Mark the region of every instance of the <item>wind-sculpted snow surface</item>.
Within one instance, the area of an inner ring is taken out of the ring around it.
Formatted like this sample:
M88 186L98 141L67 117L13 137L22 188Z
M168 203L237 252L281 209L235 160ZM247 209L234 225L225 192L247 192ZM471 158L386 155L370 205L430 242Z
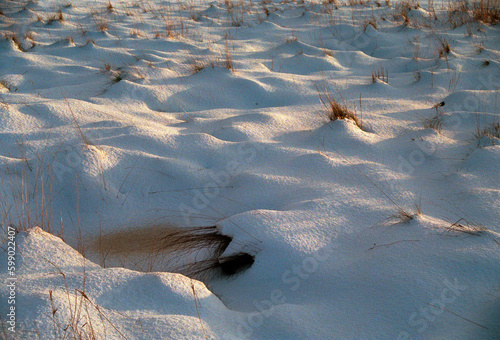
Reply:
M195 1L0 1L0 213L2 224L0 336L15 339L177 339L182 338L251 339L492 339L500 336L500 229L500 123L499 108L500 52L497 1L456 2L440 1Z
M105 269L87 260L80 254L60 239L36 228L27 233L21 233L16 236L17 250L23 260L17 262L16 298L15 309L17 316L16 333L6 333L14 338L18 337L23 339L38 338L61 338L92 334L97 338L109 339L174 338L196 338L205 331L210 338L237 338L237 332L232 327L240 317L237 313L232 313L201 283L179 274L163 273L141 273L121 268L111 268ZM3 284L1 292L2 302L7 300L9 285ZM203 313L203 321L199 319L198 313ZM6 256L2 253L2 261L7 262ZM2 267L2 274L6 273Z

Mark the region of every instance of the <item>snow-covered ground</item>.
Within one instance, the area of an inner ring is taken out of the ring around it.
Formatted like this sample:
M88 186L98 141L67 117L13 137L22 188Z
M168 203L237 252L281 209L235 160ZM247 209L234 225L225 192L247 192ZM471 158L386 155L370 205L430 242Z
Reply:
M457 1L323 1L123 1L1 0L0 7L0 209L3 230L0 257L0 337L11 339L173 339L190 338L243 339L493 339L500 336L500 118L499 114L500 26L482 22ZM255 260L250 267L234 275L193 276L171 273L188 262L207 259L210 248L149 254L143 244L164 243L165 228L217 227L217 235L232 238L221 256L247 254ZM355 113L357 119L328 119L331 99ZM142 252L95 250L99 241L124 248L141 244ZM490 7L499 9L498 1L490 1Z

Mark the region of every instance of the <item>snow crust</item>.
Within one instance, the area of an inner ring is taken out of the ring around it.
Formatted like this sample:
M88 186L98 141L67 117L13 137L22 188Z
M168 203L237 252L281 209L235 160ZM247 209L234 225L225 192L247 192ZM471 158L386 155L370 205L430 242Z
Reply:
M81 332L99 339L328 339L492 339L500 336L500 244L499 27L473 20L453 28L446 1L434 1L437 20L426 1L408 11L408 23L400 14L402 2L360 1L355 5L302 1L235 2L229 11L224 2L112 1L79 1L39 0L35 2L1 1L0 28L0 207L5 242L0 253L2 336L17 339L57 339ZM223 255L245 252L256 257L253 266L232 278L214 278L204 283L170 271L161 260L146 267L130 258L104 258L90 246L101 235L132 228L137 229L164 224L186 227L215 225L221 233L234 238ZM9 284L7 226L16 226L16 333L7 331ZM324 104L325 93L357 113L362 129L351 120L328 120Z

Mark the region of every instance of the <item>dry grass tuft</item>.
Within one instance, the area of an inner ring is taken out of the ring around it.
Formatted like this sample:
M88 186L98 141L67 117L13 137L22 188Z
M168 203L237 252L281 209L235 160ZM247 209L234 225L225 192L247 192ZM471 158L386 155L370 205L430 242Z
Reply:
M423 124L425 128L430 128L438 132L439 133L441 133L442 128L442 124L444 113L444 111L440 108L445 105L443 101L439 103L435 104L432 108L436 110L435 114L429 117L424 119Z
M485 144L494 146L495 145L500 145L500 122L496 122L489 125L490 126L481 127L478 122L476 130L474 136L477 140L480 146Z
M448 5L447 12L448 20L451 24L453 28L469 23L472 19L470 13L469 6L469 2L466 0L459 0L461 1L449 2Z
M463 233L474 236L481 236L487 229L484 227L475 225L462 218L459 219L459 220L451 224L450 226L446 227L446 231L451 232L456 232Z
M96 26L100 32L103 32L108 30L109 28L109 20L107 15L102 17L97 17L93 16L93 20Z
M225 46L224 61L224 65L225 67L233 72L235 72L234 64L233 62L228 40L230 39L230 34L228 33L224 35L225 42Z
M377 19L373 16L370 18L365 18L363 26L363 31L367 31L365 30L369 27L367 26L371 26L375 29L377 29Z
M241 253L226 257L220 257L232 241L231 237L221 234L216 226L202 227L180 227L169 225L160 225L145 228L125 230L102 236L95 242L92 248L100 254L104 266L106 259L116 260L125 259L133 261L135 269L144 271L157 270L159 266L163 270L178 272L191 277L201 279L221 275L232 275L248 268L253 262L253 256L245 253Z
M21 41L18 35L14 33L8 34L10 33L6 33L5 35L4 33L4 38L8 40L11 40L15 47L19 50L23 52L25 52L24 47L23 49Z
M36 226L50 233L53 233L53 217L52 210L54 195L54 183L55 169L44 161L41 154L29 155L31 152L24 143L19 142L19 151L17 155L13 155L13 160L4 164L2 168L9 175L6 179L0 178L0 217L2 221L2 229L9 225L15 225L19 231L26 231Z
M190 251L208 248L214 248L213 253L218 253L224 250L232 239L230 237L220 234L215 226L207 227L189 227L184 228L168 225L162 225L145 228L126 230L109 234L100 238L98 242L99 249L110 254L143 252L146 250L151 253L168 251L169 252Z
M442 58L447 56L451 51L450 45L445 38L444 40L440 41L441 46L440 47L438 50L439 56L439 58Z
M234 255L204 260L182 266L177 269L180 272L186 275L186 276L201 279L207 279L216 276L230 276L238 274L250 268L253 263L254 263L255 257L247 253L239 253Z
M99 22L97 26L98 26L99 31L103 32L108 30L109 29L108 24L108 22L104 20L100 22Z
M346 3L347 6L362 6L366 5L369 0L348 0Z
M57 13L53 15L48 17L46 21L46 24L49 25L53 24L55 22L64 22L64 17L61 9L59 9Z
M327 90L325 85L323 93L320 92L318 87L316 86L318 92L319 98L321 102L326 109L326 115L329 121L342 120L350 120L354 122L362 130L362 121L359 119L354 111L349 110L347 104L344 99L342 104L341 104L335 100Z
M402 209L398 209L397 212L390 216L389 217L385 222L389 224L399 224L408 223L414 219L417 215L420 215L420 212L414 213L416 214L411 214Z
M131 37L138 38L143 37L144 35L140 30L136 29L131 29L129 33Z
M216 67L216 62L213 61L208 58L202 58L194 56L193 56L189 58L189 60L188 67L191 73L191 74L195 74L209 67L214 68Z
M472 7L469 1L465 0L461 0L453 2L449 2L447 10L448 14L448 19L453 28L476 21L477 22L494 25L498 24L500 20L500 0L481 0L473 1Z
M374 83L378 80L377 79L382 81L388 84L389 80L388 74L388 70L384 69L383 65L382 67L381 65L378 70L376 69L375 68L372 72L372 83Z
M497 25L500 21L500 0L481 0L474 2L472 10L473 18L478 21L482 22L486 24Z
M421 205L421 201L417 202L419 203L415 203L415 208L411 214L409 211L406 211L399 206L396 206L396 212L388 217L388 218L382 221L381 225L392 225L409 223L411 221L422 215Z
M410 24L410 20L409 13L412 10L412 6L409 1L402 1L398 3L397 3L394 9L393 16L395 20L403 20L403 24L407 26L411 25Z
M22 52L26 52L33 48L36 44L34 40L35 35L31 30L21 36L18 33L10 31L5 31L4 33L0 32L0 39L10 40L13 44L15 48Z
M231 25L235 27L240 27L245 21L245 15L248 11L248 9L244 1L242 0L241 0L237 2L236 3L231 0L224 0L224 4L226 8L227 13L229 14L231 22Z
M114 9L114 7L112 3L110 2L112 1L108 1L106 5L106 10L107 8L108 12L112 12Z
M85 290L86 272L83 270L83 281L81 289L76 288L70 289L70 285L63 271L57 265L46 259L45 260L51 264L62 277L64 282L64 287L62 292L49 290L50 308L54 333L53 339L72 339L77 340L84 339L93 340L104 339L96 327L104 328L104 335L112 329L122 338L126 340L125 336L107 316L104 312L105 309L90 299Z

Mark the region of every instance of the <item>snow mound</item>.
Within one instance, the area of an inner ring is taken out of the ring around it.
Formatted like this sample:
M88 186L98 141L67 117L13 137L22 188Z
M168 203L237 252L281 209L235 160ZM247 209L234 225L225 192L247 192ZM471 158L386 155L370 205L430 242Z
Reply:
M238 314L227 309L216 296L209 291L204 284L179 274L165 273L141 273L121 268L103 268L87 260L83 256L60 239L36 227L27 232L22 232L16 235L16 275L9 278L3 266L1 272L3 279L0 295L1 300L6 302L10 292L8 285L14 283L16 287L15 302L17 336L24 339L34 339L39 337L28 330L33 328L33 320L37 330L45 339L53 338L94 335L98 338L115 339L129 338L178 339L209 338L238 338L237 333L233 326L239 318ZM2 317L9 313L9 305L3 303L1 309ZM7 264L7 251L1 251L0 260Z

